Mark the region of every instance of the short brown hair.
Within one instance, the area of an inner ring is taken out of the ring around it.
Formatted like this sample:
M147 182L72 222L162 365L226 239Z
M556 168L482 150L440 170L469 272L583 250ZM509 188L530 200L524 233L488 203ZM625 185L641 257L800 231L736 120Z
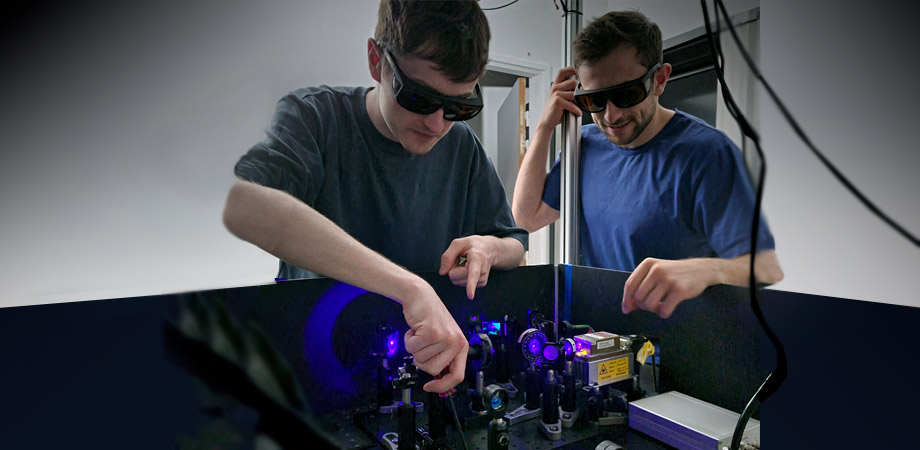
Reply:
M446 77L455 82L468 82L478 79L484 74L487 61L490 31L486 17L475 0L430 1L416 0L381 0L379 8L375 39L381 47L397 54L411 54L437 64Z
M599 60L621 46L630 46L635 48L641 62L647 69L663 61L661 32L658 26L641 13L637 11L614 11L596 19L584 28L578 35L573 45L574 66L579 67L585 64L589 65Z

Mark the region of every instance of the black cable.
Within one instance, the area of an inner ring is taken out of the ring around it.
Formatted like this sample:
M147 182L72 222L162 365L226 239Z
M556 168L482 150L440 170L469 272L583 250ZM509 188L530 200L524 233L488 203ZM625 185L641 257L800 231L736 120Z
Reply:
M469 450L459 419L453 400L453 396L449 395L448 397L451 407L457 428L461 436L464 446L464 450Z
M733 40L737 43L743 57L756 78L760 81L782 113L784 117L799 137L840 182L872 212L890 226L910 241L916 246L920 247L920 240L883 212L873 203L851 182L821 153L807 136L761 73L744 47L740 44L740 40L732 23L727 19ZM721 0L716 0L716 4L728 19L728 15L726 8Z
M514 0L504 5L498 7L486 8L482 8L482 11L487 11L501 9L509 6L519 1L520 0Z
M730 449L737 450L739 446L747 422L762 402L775 392L786 377L787 372L785 350L778 338L766 322L760 308L760 293L758 289L755 274L755 264L756 246L759 230L762 199L765 180L766 163L758 135L740 112L740 108L736 104L725 81L722 66L724 58L721 52L721 43L716 44L720 39L718 32L712 32L706 0L701 0L705 27L707 32L707 38L724 99L729 112L741 128L742 134L752 140L761 162L759 170L752 221L751 247L749 273L749 283L751 295L751 306L755 315L777 352L777 366L774 372L769 375L745 407L736 425ZM731 20L721 5L730 29L735 30ZM713 0L718 6L721 0ZM717 10L716 15L717 24L719 19ZM737 40L738 47L744 48Z
M563 13L562 17L566 17L570 13L575 13L580 15L584 15L579 11L569 9L566 0L559 0L562 5ZM557 9L559 9L558 7L557 5Z
M732 440L729 448L733 450L739 450L741 443L742 436L747 423L753 414L760 406L759 394L771 376L768 376L764 383L761 386L745 407L736 425L736 427L733 433Z

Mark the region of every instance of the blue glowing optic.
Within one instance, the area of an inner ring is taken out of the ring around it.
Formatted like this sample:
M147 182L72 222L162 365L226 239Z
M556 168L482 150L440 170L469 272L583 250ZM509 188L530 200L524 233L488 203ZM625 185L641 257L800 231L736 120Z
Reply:
M492 408L497 410L501 408L503 404L503 400L501 396L500 395L496 395L492 397L491 404Z
M570 341L566 340L564 344L564 352L567 357L572 355L571 354L575 351Z
M396 352L398 348L398 332L394 332L394 333L388 336L387 343L387 354L386 352L387 357L392 357Z
M539 354L541 349L541 344L538 339L534 339L530 341L529 348L528 348L531 353L535 354Z

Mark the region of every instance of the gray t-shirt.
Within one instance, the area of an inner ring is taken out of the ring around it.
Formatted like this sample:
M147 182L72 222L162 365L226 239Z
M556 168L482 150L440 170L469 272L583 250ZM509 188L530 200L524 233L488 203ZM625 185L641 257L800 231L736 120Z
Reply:
M443 253L454 239L471 235L491 235L518 239L527 247L527 231L515 226L501 183L479 140L466 123L458 123L425 155L413 155L398 143L385 138L371 122L365 103L366 87L318 87L295 90L279 101L265 140L252 147L235 166L235 174L242 179L288 192L325 216L363 244L411 271L438 270ZM281 261L278 276L290 279L312 277L312 273Z

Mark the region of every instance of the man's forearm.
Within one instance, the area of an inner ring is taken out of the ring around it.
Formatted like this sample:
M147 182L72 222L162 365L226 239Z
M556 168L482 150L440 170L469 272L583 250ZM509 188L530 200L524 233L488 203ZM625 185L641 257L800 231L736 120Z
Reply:
M398 301L411 297L424 281L413 274L364 246L328 219L305 204L287 193L244 181L238 181L231 190L224 212L224 223L233 234L294 265L377 293Z
M729 259L715 258L701 258L700 262L707 265L710 273L709 285L720 284L727 284L739 286L750 286L750 253L738 257ZM771 250L767 250L756 253L755 261L755 278L757 283L774 284L782 280L784 275L779 265L775 252Z
M492 267L501 270L509 270L520 266L524 256L524 247L520 240L511 237L498 238L496 254L495 260Z
M534 231L541 227L535 224L535 217L542 202L542 195L545 187L546 171L546 162L548 158L549 145L554 127L540 123L536 129L520 167L513 194L512 211L517 225L530 231Z

